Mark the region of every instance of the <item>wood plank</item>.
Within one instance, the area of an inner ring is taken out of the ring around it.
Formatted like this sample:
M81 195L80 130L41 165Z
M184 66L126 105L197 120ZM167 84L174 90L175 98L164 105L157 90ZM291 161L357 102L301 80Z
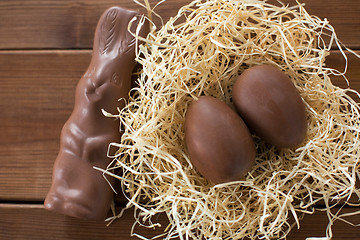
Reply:
M36 239L50 239L54 240L77 239L97 240L102 239L106 240L117 239L138 239L138 238L130 236L132 224L134 223L133 212L132 210L127 210L122 217L108 227L107 227L105 222L96 222L86 221L50 212L44 209L42 205L28 205L6 204L0 204L0 239L4 239L21 240L25 239L29 240ZM158 228L154 230L139 228L137 232L138 233L145 236L151 237L162 233L163 228ZM166 218L162 215L159 220L161 223L166 224Z
M14 240L27 239L55 239L53 240L68 239L137 239L134 237L130 237L131 228L134 221L132 209L126 210L123 216L108 227L102 222L90 222L64 216L47 211L40 205L27 205L5 204L0 204L0 239L10 239ZM303 240L307 237L321 237L325 236L325 232L328 221L324 212L316 212L315 214L306 216L301 223L299 230L293 229L289 234L287 239L298 240ZM334 236L333 240L353 240L360 239L360 227L354 227L337 220L333 228ZM149 229L137 227L135 232L143 236L150 237L163 233L163 229L167 226L167 220L165 215L154 216L153 222L159 223L163 226L153 229ZM346 219L355 223L359 223L359 216L353 216ZM349 209L344 210L349 212Z
M97 22L104 10L115 5L131 9L136 9L143 11L141 7L132 0L107 0L103 1L91 0L64 0L60 1L46 0L0 0L0 49L21 49L74 48L92 48L93 36ZM157 9L162 13L163 18L166 19L175 14L177 10L186 0L171 0ZM154 0L148 1L153 5L159 1Z
M116 5L132 9L142 9L132 0L108 0L104 1L90 0L64 0L60 1L42 0L0 0L0 49L48 49L91 48L95 26L102 12L107 8L111 6ZM355 49L360 49L360 14L360 5L357 1L351 0L334 1L320 0L302 0L306 5L308 12L323 18L327 18L337 31L339 38L348 46ZM190 2L190 0L168 0L155 9L166 21L171 16L175 15L178 9L185 4ZM295 0L283 0L284 3L295 4ZM153 5L159 1L154 0L148 1ZM155 23L160 24L159 19L155 18Z
M1 161L0 174L0 200L43 200L51 182L51 169L59 147L59 136L62 126L71 112L74 100L75 86L88 65L91 55L90 51L66 51L43 51L39 52L28 51L0 52L0 79L1 83L0 96L0 157Z
M1 83L0 96L0 133L0 158L1 162L0 171L0 200L13 201L23 200L28 201L43 201L51 184L52 167L59 148L59 138L61 129L73 109L75 89L77 83L89 64L91 56L91 51L83 50L81 51L1 51L0 56L0 79ZM124 201L122 194L118 194L116 200Z
M0 123L0 200L13 201L42 201L48 191L51 181L52 166L59 147L59 137L62 126L70 114L73 106L75 86L86 69L91 57L91 51L0 51ZM349 54L349 62L348 77L351 82L350 86L360 92L360 60ZM330 66L341 69L343 64L339 52L333 52L328 60ZM335 77L334 82L345 86L345 82Z

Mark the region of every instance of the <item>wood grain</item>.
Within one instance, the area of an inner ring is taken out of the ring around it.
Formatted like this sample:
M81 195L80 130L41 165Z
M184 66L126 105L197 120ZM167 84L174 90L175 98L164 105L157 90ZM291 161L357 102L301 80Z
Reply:
M0 49L66 49L91 48L94 33L97 21L104 10L111 6L118 5L126 8L144 10L132 0L107 0L103 1L91 0L64 0L60 1L46 0L0 0ZM308 12L321 18L327 18L337 31L337 34L344 44L354 49L360 49L360 14L360 4L355 0L330 1L326 0L301 0L305 5ZM181 6L191 1L189 0L167 0L156 8L156 12L160 14L165 21L175 14ZM296 4L295 0L283 0L282 2L292 5ZM154 22L160 25L160 20L154 16ZM150 0L151 5L154 6L158 1Z
M5 239L20 240L43 239L64 240L79 239L96 240L101 239L105 240L120 239L139 239L130 236L132 224L134 223L133 213L132 209L126 210L121 218L117 220L107 228L105 222L89 222L61 215L46 211L42 206L36 205L28 205L0 204L0 239ZM328 221L325 213L321 212L316 212L315 214L306 216L301 222L300 229L294 228L289 234L287 239L296 240L303 240L307 237L324 237ZM360 228L353 227L340 221L336 221L333 227L334 236L333 240L355 240L360 239ZM149 238L161 234L168 223L165 215L161 215L153 217L153 223L159 223L163 226L154 229L150 228L136 227L134 232ZM353 216L346 219L355 223L359 223L359 216ZM348 208L343 211L349 211Z
M91 51L85 50L81 51L0 51L0 79L1 83L0 94L0 178L0 200L13 201L43 201L51 182L52 165L57 154L59 146L59 137L61 129L71 112L73 107L75 86L86 69L91 57ZM350 81L350 86L360 92L360 60L353 55L349 55L348 77ZM328 65L338 69L344 68L344 63L339 52L333 51L328 60ZM333 82L346 88L346 82L337 76Z
M121 7L143 11L143 8L131 0L106 0L102 1L94 0L64 0L60 1L46 0L0 0L0 49L51 49L55 48L60 49L87 48L91 48L95 29L98 20L105 9L116 5ZM159 7L157 11L161 12L163 18L166 19L175 14L177 9L187 1L170 0L165 4ZM159 1L151 0L150 2L152 6ZM159 23L158 19L154 20Z
M91 53L87 51L49 51L13 51L0 53L0 79L1 83L0 94L0 157L1 161L0 172L0 200L43 200L51 181L51 168L58 150L60 133L62 126L70 114L74 103L75 86L88 65Z
M96 222L86 221L50 212L44 209L43 206L30 204L26 205L12 204L0 204L0 239L23 240L40 240L44 239L61 240L83 239L90 240L100 240L138 239L139 238L130 236L132 224L134 223L133 210L126 210L123 216L108 227L105 222ZM137 228L139 234L149 237L162 233L163 228L151 229ZM166 226L166 217L160 216L158 220Z

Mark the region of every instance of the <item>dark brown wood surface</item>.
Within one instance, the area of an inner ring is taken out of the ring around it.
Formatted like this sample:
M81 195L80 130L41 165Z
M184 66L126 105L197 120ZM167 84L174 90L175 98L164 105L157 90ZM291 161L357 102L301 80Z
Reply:
M65 240L79 239L90 240L100 240L104 239L109 240L134 240L139 238L130 236L130 231L134 218L131 210L126 210L123 216L109 226L108 225L85 221L56 214L45 210L42 206L33 204L0 204L0 210L1 214L0 221L0 233L1 239L21 240L38 239ZM327 224L327 218L326 213L320 212L315 215L305 215L300 229L294 228L292 232L288 234L288 239L294 240L301 239L305 240L308 237L323 237ZM343 222L337 221L333 228L334 232L334 239L339 240L354 240L359 239L359 229ZM167 225L166 216L162 215L152 218L153 223L160 223L161 226L154 229L150 228L146 230L136 227L135 232L149 238L162 234ZM359 220L357 217L350 217L346 219L355 222Z
M91 48L94 30L99 17L106 8L115 5L136 9L141 9L131 0L109 0L105 1L89 0L0 0L0 152L0 240L5 239L130 239L130 232L133 221L131 210L127 210L123 217L107 228L104 223L90 223L44 211L42 204L51 182L52 165L58 151L60 130L73 108L75 86L86 69L91 57ZM360 3L356 0L305 0L306 8L310 13L329 20L336 29L339 37L345 44L360 53ZM304 239L308 236L324 236L327 220L323 212L304 217L300 230L294 230L287 239ZM347 75L351 87L360 91L360 60L349 53L349 67ZM337 221L334 227L336 239L360 239L360 227L356 228ZM166 19L175 14L179 7L191 1L187 0L168 0L156 9ZM339 51L332 51L327 61L327 65L340 69L344 68L344 61ZM162 229L152 230L139 228L138 232L150 236L161 233ZM345 81L334 77L335 83L345 88ZM159 222L166 226L166 218L161 215ZM353 221L360 223L360 217L351 217ZM124 204L124 198L118 197L119 205ZM283 1L293 4L293 0ZM351 210L360 211L359 207ZM149 1L154 5L156 1Z
M111 6L116 5L134 9L143 9L132 0L106 0L102 1L92 0L64 0L60 1L48 0L0 0L0 49L40 49L87 48L91 48L93 35L97 21L104 9ZM308 12L321 18L327 18L336 29L339 37L348 46L354 48L360 47L360 19L358 15L360 11L360 3L356 0L304 0L300 2L305 3ZM180 6L190 2L190 0L168 0L155 9L165 20L174 15ZM282 2L294 5L296 0L284 0ZM148 1L153 5L158 1L152 0ZM154 22L160 23L159 19L155 17Z

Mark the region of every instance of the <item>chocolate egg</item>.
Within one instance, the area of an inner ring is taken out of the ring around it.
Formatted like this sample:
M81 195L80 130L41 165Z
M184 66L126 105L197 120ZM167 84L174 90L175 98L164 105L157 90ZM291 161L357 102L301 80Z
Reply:
M255 156L256 152L254 143L250 132L239 115L227 105L221 101L215 98L206 96L201 96L198 100L191 103L187 111L185 119L185 140L191 161L197 170L207 179L216 184L235 180L239 180L246 175L253 165L255 161Z
M267 65L262 65L249 68L244 71L236 81L233 88L233 101L239 114L244 120L250 130L267 142L278 147L294 147L298 145L304 140L307 130L307 122L305 105L298 91L288 76L279 69L275 67Z

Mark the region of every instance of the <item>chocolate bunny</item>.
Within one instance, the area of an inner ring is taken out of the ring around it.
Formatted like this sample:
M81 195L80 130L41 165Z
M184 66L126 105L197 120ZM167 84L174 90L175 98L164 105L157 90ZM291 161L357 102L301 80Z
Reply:
M86 219L101 220L105 218L109 210L113 197L113 191L101 172L93 168L93 166L104 169L111 163L111 159L107 157L107 150L110 142L120 142L119 120L103 116L102 109L115 114L118 108L124 107L125 102L118 99L127 99L131 85L131 77L135 64L135 55L136 39L128 32L128 23L136 18L132 23L132 31L134 33L141 17L138 12L116 7L112 7L104 12L99 21L95 33L92 59L86 72L79 81L76 89L75 104L71 115L62 129L60 140L60 151L54 163L52 185L44 203L46 209L75 217ZM148 26L142 25L139 35L145 37L148 31ZM110 183L114 182L113 177L108 177Z

